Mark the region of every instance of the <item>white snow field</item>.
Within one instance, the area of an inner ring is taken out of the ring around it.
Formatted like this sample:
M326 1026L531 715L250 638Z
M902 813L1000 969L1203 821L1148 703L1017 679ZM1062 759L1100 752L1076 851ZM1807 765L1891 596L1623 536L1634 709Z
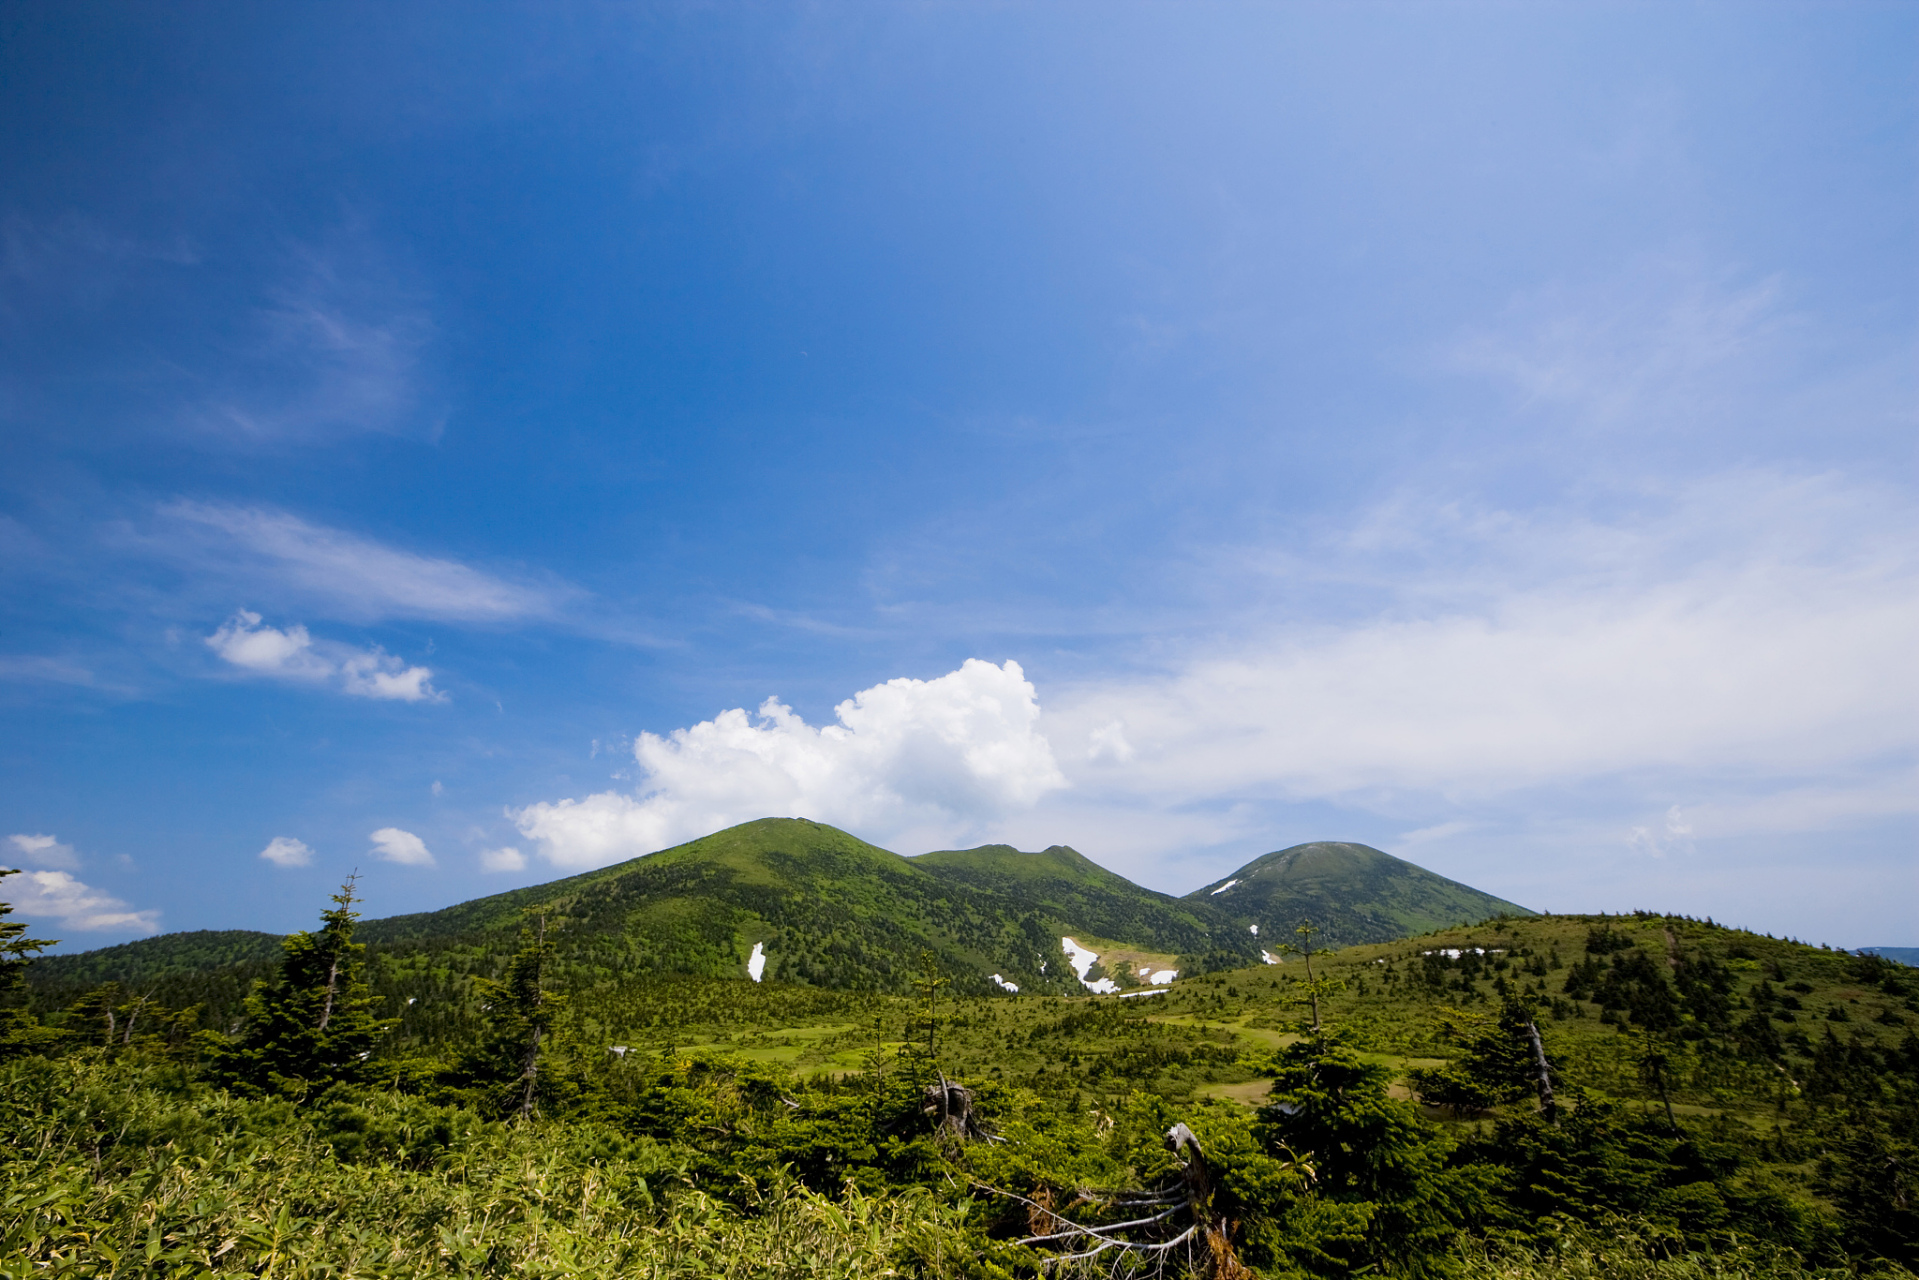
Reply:
M758 982L762 981L766 960L763 944L756 942L747 963L749 975L753 981Z
M1118 985L1110 978L1103 978L1096 981L1088 981L1086 975L1099 958L1098 954L1081 946L1074 938L1062 936L1061 943L1065 954L1079 981L1090 992L1097 994L1110 994L1118 991Z

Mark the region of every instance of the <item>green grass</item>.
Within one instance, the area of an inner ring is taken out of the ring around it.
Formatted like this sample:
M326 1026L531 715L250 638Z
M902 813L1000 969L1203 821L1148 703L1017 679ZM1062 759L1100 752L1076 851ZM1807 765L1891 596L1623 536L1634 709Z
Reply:
M433 1092L431 1067L477 1042L481 1022L466 975L489 971L495 952L482 940L441 947L386 945L372 964L373 985L401 1020L375 1064L400 1092L343 1091L316 1108L235 1097L138 1055L107 1063L95 1051L14 1066L0 1082L0 1274L155 1275L763 1275L994 1274L975 1255L1007 1235L1002 1213L967 1189L969 1178L1150 1179L1157 1132L1177 1117L1212 1135L1242 1133L1266 1098L1275 1052L1297 1041L1306 1006L1301 961L1205 973L1143 998L942 993L937 1041L941 1070L974 1087L1008 1143L957 1154L868 1119L876 1049L889 1064L892 1115L917 1115L903 1050L923 1043L923 1005L913 996L595 965L592 947L574 949L552 977L566 998L554 1119L526 1127L495 1124ZM1455 1058L1449 1011L1492 1012L1506 991L1532 1002L1569 1106L1621 1105L1649 1135L1663 1134L1668 1100L1687 1144L1740 1168L1727 1195L1772 1195L1829 1256L1842 1226L1821 1165L1845 1116L1846 1056L1911 1052L1919 991L1908 972L1832 951L1680 918L1525 916L1315 954L1323 1017L1409 1097L1415 1070ZM1432 1274L1496 1277L1807 1277L1834 1273L1723 1233L1628 1221L1563 1225L1548 1252L1486 1230L1462 1240ZM1720 974L1723 1017L1683 1023L1661 1100L1639 1070L1644 1035L1593 974L1639 972ZM1437 1129L1482 1152L1500 1123L1526 1120L1534 1105L1523 1099L1474 1115L1426 1109ZM1754 1019L1777 1038L1777 1057L1754 1056L1741 1038Z
M157 1277L252 1274L290 1280L325 1277L644 1277L650 1280L785 1276L843 1280L897 1274L904 1264L930 1275L950 1274L965 1255L950 1208L916 1188L874 1198L853 1189L822 1196L778 1175L722 1199L691 1186L686 1167L697 1154L589 1124L519 1127L479 1122L469 1113L379 1094L341 1098L318 1110L240 1099L185 1082L176 1071L76 1060L37 1060L0 1072L0 1134L13 1154L0 1164L0 1276Z

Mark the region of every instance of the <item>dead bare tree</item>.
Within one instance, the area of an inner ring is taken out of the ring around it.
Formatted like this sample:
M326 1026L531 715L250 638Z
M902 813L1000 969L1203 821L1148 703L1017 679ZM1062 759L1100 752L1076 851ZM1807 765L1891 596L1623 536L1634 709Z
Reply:
M1182 1264L1190 1272L1215 1280L1243 1280L1250 1275L1231 1246L1232 1223L1214 1210L1212 1173L1199 1140L1183 1121L1169 1128L1164 1143L1180 1160L1175 1171L1153 1188L1128 1191L1079 1190L1065 1210L1081 1207L1122 1217L1119 1222L1079 1222L1054 1205L1052 1193L1043 1189L1030 1198L979 1184L981 1188L1026 1205L1031 1234L1018 1242L1023 1245L1067 1249L1044 1258L1041 1270L1055 1276L1071 1271L1115 1277L1164 1274L1169 1264Z
M927 1084L922 1093L921 1112L934 1121L935 1131L941 1136L961 1140L996 1140L997 1136L992 1127L975 1109L973 1092L958 1082L950 1080L936 1068L937 1079Z
M1550 1065L1545 1052L1542 1037L1534 1019L1529 1018L1526 1023L1526 1030L1529 1036L1534 1057L1537 1076L1537 1088L1541 1110L1556 1128L1558 1124L1558 1115L1552 1087Z

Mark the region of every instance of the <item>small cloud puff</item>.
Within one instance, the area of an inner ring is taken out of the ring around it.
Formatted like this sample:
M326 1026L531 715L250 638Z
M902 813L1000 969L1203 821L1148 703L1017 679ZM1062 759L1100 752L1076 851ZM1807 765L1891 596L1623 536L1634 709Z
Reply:
M257 856L282 867L298 867L310 865L315 852L302 841L292 837L275 836Z
M507 846L496 849L483 850L479 856L483 870L490 872L515 872L525 869L526 859L523 853L516 847Z
M338 679L340 690L351 696L412 702L444 700L444 695L430 686L432 670L421 666L409 666L380 648L358 649L335 642L314 640L304 625L295 624L283 630L265 625L261 615L243 608L204 641L224 661L248 671L279 678L320 682Z
M42 834L14 834L7 838L21 861L34 866L52 869L77 870L79 865L78 855L71 846L59 843L54 836Z
M389 827L374 831L369 838L372 842L374 855L382 859L403 865L422 866L436 866L435 860L421 838L414 834L397 828Z
M1631 828L1627 836L1627 845L1636 851L1661 859L1669 852L1690 853L1693 849L1693 828L1680 807L1675 804L1669 809L1659 830L1644 825Z
M608 792L508 811L523 834L539 842L542 855L555 865L583 869L654 851L737 823L773 814L794 814L859 830L873 839L930 828L956 832L1033 806L1043 795L1067 785L1046 738L1037 730L1040 709L1035 690L1016 661L999 666L972 658L955 671L930 681L901 678L862 691L835 708L839 723L814 729L774 697L761 704L756 718L737 708L664 737L643 732L633 750L649 781L638 795Z

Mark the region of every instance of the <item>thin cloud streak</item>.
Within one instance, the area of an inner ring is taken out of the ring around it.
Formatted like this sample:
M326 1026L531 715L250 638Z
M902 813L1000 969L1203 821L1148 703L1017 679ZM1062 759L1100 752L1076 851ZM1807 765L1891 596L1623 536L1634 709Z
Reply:
M272 509L180 500L161 507L158 513L173 526L174 537L151 541L152 549L203 574L232 581L267 581L285 586L346 620L369 622L393 617L480 623L503 623L549 619L581 592L564 584L534 585L505 580L454 560L413 554L349 532L307 522L294 515Z
M1344 625L1274 626L1189 651L1154 675L1081 683L1051 696L1045 725L1079 787L1094 792L1180 805L1252 797L1374 806L1419 795L1452 803L1653 773L1712 779L1715 789L1757 793L1813 782L1865 782L1919 752L1919 672L1908 659L1919 639L1919 547L1882 531L1916 525L1900 496L1832 480L1757 475L1722 479L1678 496L1667 516L1614 521L1457 515L1399 532L1419 553L1395 567L1379 548L1396 540L1373 528L1355 557L1375 588L1400 575L1392 608ZM1118 723L1135 754L1129 761L1086 749Z

